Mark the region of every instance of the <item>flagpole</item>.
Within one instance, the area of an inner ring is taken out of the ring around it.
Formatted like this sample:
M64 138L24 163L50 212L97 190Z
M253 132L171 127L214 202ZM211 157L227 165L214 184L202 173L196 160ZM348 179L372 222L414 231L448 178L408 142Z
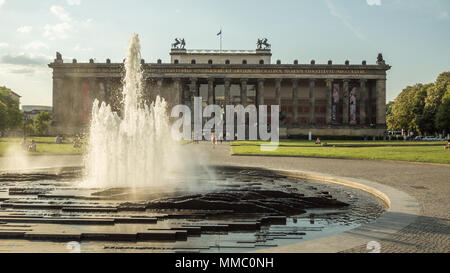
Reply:
M220 53L222 53L222 38L223 36L222 29L221 27L220 34L221 32L220 39Z

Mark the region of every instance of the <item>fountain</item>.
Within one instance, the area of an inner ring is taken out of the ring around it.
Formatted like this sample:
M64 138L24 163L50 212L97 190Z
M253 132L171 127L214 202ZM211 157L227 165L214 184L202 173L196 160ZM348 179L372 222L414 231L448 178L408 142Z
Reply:
M141 67L141 47L138 35L134 33L130 39L125 62L125 77L123 83L123 117L112 111L110 106L95 100L93 107L88 150L85 160L85 180L83 185L87 187L99 187L103 188L112 187L144 187L162 185L167 184L169 174L175 171L182 171L186 163L180 157L179 144L170 137L169 119L166 111L167 105L164 99L159 97L148 106L142 98L143 78Z

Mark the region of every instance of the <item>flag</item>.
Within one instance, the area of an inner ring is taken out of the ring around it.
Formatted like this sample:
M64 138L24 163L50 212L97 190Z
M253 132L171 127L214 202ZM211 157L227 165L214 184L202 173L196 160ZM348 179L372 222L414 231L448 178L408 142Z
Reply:
M220 32L216 35L218 36L222 35L222 30L220 30Z

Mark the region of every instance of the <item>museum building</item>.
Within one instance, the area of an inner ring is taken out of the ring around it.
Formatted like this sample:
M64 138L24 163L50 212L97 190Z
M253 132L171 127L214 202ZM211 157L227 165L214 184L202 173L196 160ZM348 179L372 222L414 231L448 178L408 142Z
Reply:
M365 61L358 65L352 64L348 61L343 64L334 64L331 60L326 64L318 64L313 60L308 64L303 64L296 60L289 64L285 64L280 61L272 62L271 45L259 43L257 50L189 50L176 44L172 45L170 63L162 63L161 59L154 63L147 63L142 59L145 82L144 98L148 101L153 101L158 94L166 99L170 108L179 104L193 106L193 97L202 97L203 105L214 104L223 106L228 105L280 105L280 133L281 137L306 135L310 132L316 136L382 136L386 131L386 75L389 68L380 53L375 64L369 64ZM53 71L53 116L52 131L56 134L76 134L88 128L92 106L95 99L109 103L116 111L120 112L123 72L123 63L112 63L109 59L104 63L97 63L92 59L87 63L78 63L76 59L69 63L64 63L61 54L57 53L57 57L49 66Z

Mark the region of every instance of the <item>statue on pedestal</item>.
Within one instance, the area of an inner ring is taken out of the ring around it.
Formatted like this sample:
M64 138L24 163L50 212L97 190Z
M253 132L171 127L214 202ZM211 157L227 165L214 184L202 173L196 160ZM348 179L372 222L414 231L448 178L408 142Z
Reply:
M260 50L266 50L271 48L271 44L268 43L268 39L266 38L262 38L264 39L258 39L257 45L257 49Z
M172 44L172 49L185 49L186 43L184 38L175 38L175 43Z
M382 53L379 53L377 59L377 65L385 65L385 59L384 61Z

